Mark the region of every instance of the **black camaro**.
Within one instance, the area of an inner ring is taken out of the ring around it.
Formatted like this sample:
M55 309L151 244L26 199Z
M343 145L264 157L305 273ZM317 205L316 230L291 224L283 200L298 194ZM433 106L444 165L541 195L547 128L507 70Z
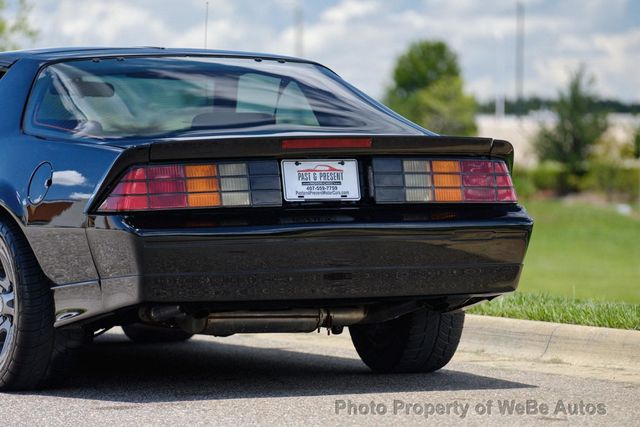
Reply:
M337 335L348 325L356 350L367 365L377 372L429 372L443 367L453 356L462 332L464 307L516 289L533 222L517 201L510 176L513 147L503 140L438 136L410 122L364 94L321 65L295 58L236 52L150 48L112 49L74 48L0 53L0 374L0 390L41 387L63 378L76 350L99 331L119 325L134 342L164 342L186 340L194 334L225 336L237 333L329 331Z

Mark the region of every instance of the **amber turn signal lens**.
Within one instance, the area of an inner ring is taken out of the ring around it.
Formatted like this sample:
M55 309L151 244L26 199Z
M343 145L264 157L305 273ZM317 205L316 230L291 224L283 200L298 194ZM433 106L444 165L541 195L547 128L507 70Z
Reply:
M214 178L201 178L197 179L187 179L187 190L189 193L208 192L212 192L219 191L220 188L218 179Z
M432 169L434 173L460 173L460 165L459 161L432 161Z
M217 176L217 169L216 165L210 164L212 165L189 165L185 166L186 176L190 178L195 177L212 177Z
M221 206L221 198L220 193L204 193L200 194L188 194L188 203L190 207L204 207Z
M462 201L462 193L461 189L457 188L452 189L446 188L435 188L435 200L439 202L455 202Z
M434 185L437 187L461 187L461 176L457 174L434 174Z

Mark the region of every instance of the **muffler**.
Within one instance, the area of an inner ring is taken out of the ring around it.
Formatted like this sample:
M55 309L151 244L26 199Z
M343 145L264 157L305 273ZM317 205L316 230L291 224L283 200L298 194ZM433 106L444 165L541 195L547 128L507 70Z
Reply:
M205 318L195 318L191 316L185 316L180 319L176 319L179 326L188 333L221 336L227 336L238 333L266 333L311 332L322 327L331 328L349 326L360 322L367 316L364 307L356 308L316 309L297 309L273 311L243 311L211 313Z

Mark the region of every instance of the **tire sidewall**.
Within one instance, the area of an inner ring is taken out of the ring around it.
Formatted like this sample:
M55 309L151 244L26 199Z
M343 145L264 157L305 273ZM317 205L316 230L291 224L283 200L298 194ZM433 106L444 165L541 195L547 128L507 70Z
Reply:
M46 380L51 363L56 335L55 324L55 307L49 280L43 273L27 240L18 224L4 218L0 218L0 242L9 258L10 271L13 276L14 310L13 340L0 367L0 390L27 390L42 387Z
M369 324L357 325L350 327L352 341L363 362L375 372L383 373L400 372L405 373L432 372L445 366L452 358L460 341L464 320L464 311L445 312L445 313L421 309L392 320L375 324ZM383 324L387 328L379 328Z
M389 366L394 365L399 362L403 355L409 336L409 330L412 319L412 313L395 319L384 322L378 325L374 324L350 327L350 334L356 350L363 361L373 369L380 372L390 372L394 370ZM379 329L383 325L388 330ZM384 345L381 345L380 340L385 340Z
M6 256L5 262L9 264L5 267L5 274L12 279L14 298L13 334L8 351L3 360L0 360L0 380L4 377L6 371L14 358L19 338L18 334L20 323L20 316L22 299L20 294L21 290L19 273L15 261L15 254L11 244L13 236L9 235L5 232L6 228L2 228L3 224L0 220L0 257Z

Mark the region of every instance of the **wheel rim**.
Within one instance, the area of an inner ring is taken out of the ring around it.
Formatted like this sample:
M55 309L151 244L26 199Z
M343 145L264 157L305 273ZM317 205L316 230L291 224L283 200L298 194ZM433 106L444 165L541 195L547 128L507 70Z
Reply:
M12 346L15 334L15 327L17 319L17 304L15 288L15 278L13 265L11 256L6 245L2 239L0 239L0 368L2 368L8 358L10 350Z

